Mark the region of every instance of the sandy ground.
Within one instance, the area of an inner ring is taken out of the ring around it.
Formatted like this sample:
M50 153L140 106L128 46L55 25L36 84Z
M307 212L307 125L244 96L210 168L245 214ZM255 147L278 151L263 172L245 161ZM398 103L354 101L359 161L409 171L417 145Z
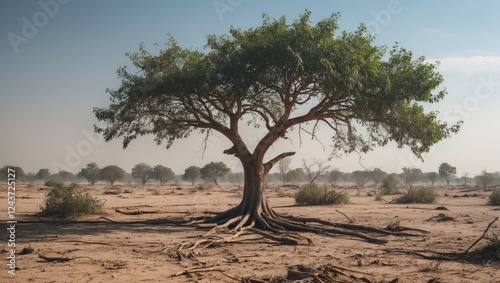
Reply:
M375 201L373 196L366 195L374 189L347 189L351 204L338 206L319 206L293 207L294 199L279 193L275 188L268 188L269 201L278 212L307 217L316 217L335 222L348 223L348 219L335 210L341 211L357 224L384 228L390 223L399 221L400 225L427 230L429 234L418 237L389 237L390 242L385 245L372 244L343 237L334 238L309 234L303 234L313 239L314 245L302 245L296 246L280 245L262 239L231 243L201 250L196 256L198 260L186 259L179 261L172 257L174 247L179 243L199 240L206 231L184 226L115 224L107 222L87 224L77 223L17 223L16 228L16 252L30 246L35 252L24 255L16 255L16 276L9 275L5 250L0 254L5 263L0 266L0 282L239 282L228 277L260 279L286 277L288 266L302 265L314 268L328 264L343 268L347 274L364 277L373 282L500 282L500 265L496 263L475 264L464 262L429 260L413 255L387 252L387 249L433 250L443 252L462 252L479 238L489 223L500 214L494 207L486 205L489 192L465 192L457 188L450 189L436 188L440 195L437 203L429 205L414 204L402 205L388 203L394 196L386 196L383 201ZM121 193L117 195L102 194L108 189L103 184L92 187L82 185L83 190L88 187L93 195L105 201L106 217L115 221L129 221L191 215L200 215L205 211L224 211L240 202L241 190L234 186L225 185L204 190L197 190L189 186L135 186L119 185L123 189L131 189L133 193ZM20 183L17 188L16 220L41 220L33 215L38 212L45 195L50 190L41 185L30 185ZM0 200L1 238L0 248L8 251L7 242L9 235L6 229L6 186L2 185ZM200 272L172 277L176 273L195 266L203 262L219 271ZM47 262L39 258L39 254L51 257L66 257L75 259L68 262ZM116 208L126 211L156 211L161 212L156 214L126 215L115 212ZM454 217L453 221L438 221L433 218L441 213ZM500 234L500 224L498 220L488 232ZM79 220L96 220L99 215L75 218ZM292 194L294 189L282 188L284 194ZM449 211L434 210L439 206L445 206ZM466 194L470 195L478 193L473 197L453 197ZM488 240L483 240L476 247L486 244Z

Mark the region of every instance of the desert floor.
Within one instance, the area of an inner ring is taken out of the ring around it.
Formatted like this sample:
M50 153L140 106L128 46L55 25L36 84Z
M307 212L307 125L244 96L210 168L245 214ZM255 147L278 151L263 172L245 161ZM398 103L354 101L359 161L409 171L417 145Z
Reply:
M16 252L31 246L33 253L16 255L16 276L9 275L7 264L0 266L0 282L237 282L244 278L266 281L272 278L287 277L287 267L299 265L315 268L330 264L352 278L351 282L420 282L500 282L500 263L433 260L425 259L413 254L388 252L397 249L448 252L463 252L482 235L488 224L500 214L498 208L486 205L489 192L459 188L435 187L440 196L436 203L402 205L389 202L398 195L384 197L383 201L375 201L374 196L368 196L374 189L366 188L362 189L346 188L350 196L350 204L335 206L294 206L293 194L296 189L268 186L269 203L280 213L306 217L317 217L334 222L349 223L348 219L338 211L342 212L356 224L384 228L399 221L400 225L425 230L431 232L417 237L387 237L389 243L384 245L372 244L347 237L329 237L305 233L315 245L281 245L255 235L239 242L229 243L198 250L195 259L187 257L179 261L175 254L176 245L197 240L208 231L189 226L167 225L120 224L107 221L80 223L46 221L35 216L49 188L40 185L19 183L16 194L16 220L29 222L16 224ZM78 217L71 220L96 220L102 216L114 221L130 221L202 215L206 211L223 211L239 203L242 190L236 186L226 185L200 190L192 186L118 185L118 194L104 194L111 187L103 185L90 186L81 184L82 189L105 201L106 214ZM5 222L7 197L6 184L1 186L0 206L1 232L0 255L6 264L8 235ZM183 275L171 276L188 268L210 267L212 271L189 272ZM48 262L39 258L39 254L49 257L72 258L67 262ZM491 226L487 234L500 234L500 220ZM158 212L133 215L118 213L116 209L126 212ZM489 242L484 238L472 249L477 249ZM446 221L440 213L454 218ZM449 210L435 210L442 205Z

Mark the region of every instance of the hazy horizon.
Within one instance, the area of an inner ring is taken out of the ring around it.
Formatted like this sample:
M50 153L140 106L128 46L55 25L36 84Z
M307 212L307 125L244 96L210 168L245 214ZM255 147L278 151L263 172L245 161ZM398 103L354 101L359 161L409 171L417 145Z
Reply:
M108 107L109 99L105 89L119 87L116 69L131 63L125 53L137 51L141 42L153 53L157 50L154 43L165 44L169 33L184 47L203 48L208 34L227 34L231 25L244 29L261 25L263 12L277 18L285 15L290 23L307 9L312 12L311 18L314 22L340 11L339 30L353 31L363 22L377 37L374 44L392 46L396 43L431 62L440 61L439 69L445 80L440 89L447 88L448 95L441 102L425 107L429 111L440 111L439 118L452 124L463 119L461 131L434 146L421 163L407 148L399 149L393 143L363 155L353 154L332 160L327 164L346 173L378 167L387 172L401 173L401 167L417 167L424 172L437 171L440 164L446 162L456 167L458 177L468 171L472 177L484 170L491 172L500 171L500 126L495 122L500 121L500 40L497 30L500 20L496 15L500 2L441 1L436 3L428 1L392 0L349 3L345 1L320 2L292 1L274 1L270 3L219 0L199 2L189 1L95 1L43 0L39 1L0 1L0 89L0 165L19 165L26 173L48 168L53 174L58 169L77 173L90 162L96 162L100 167L115 164L129 172L134 165L143 162L154 166L160 164L171 168L178 175L191 165L202 166L212 161L223 161L235 172L241 171L237 159L222 153L231 144L220 135L213 134L204 155L202 148L203 135L193 134L188 139L176 141L168 151L164 145L156 145L151 135L134 140L124 151L121 140L106 142L92 130L97 121L92 112L93 107ZM271 148L268 157L290 150L297 151L290 168L301 167L302 159L326 160L331 152L329 138L332 133L324 126L319 133L320 144L303 135L300 141L296 130L290 134L291 140L281 141ZM250 147L254 146L264 130L247 130L243 135Z

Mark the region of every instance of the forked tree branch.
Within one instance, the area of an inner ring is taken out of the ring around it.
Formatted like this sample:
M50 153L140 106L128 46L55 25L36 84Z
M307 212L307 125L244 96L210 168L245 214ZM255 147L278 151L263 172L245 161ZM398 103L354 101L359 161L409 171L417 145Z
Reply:
M273 166L281 160L287 157L295 155L295 152L284 152L264 164L264 171L266 175L271 170Z

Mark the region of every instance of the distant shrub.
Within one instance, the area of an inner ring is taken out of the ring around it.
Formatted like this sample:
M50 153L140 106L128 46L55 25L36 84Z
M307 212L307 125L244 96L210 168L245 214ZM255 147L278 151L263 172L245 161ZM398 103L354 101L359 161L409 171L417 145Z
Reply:
M383 199L383 198L382 194L376 194L375 197L375 201L382 201Z
M46 181L44 184L46 186L51 187L64 186L64 183L61 181L51 179L51 180Z
M213 188L213 183L211 183L204 181L206 182L199 183L195 188L195 189L200 191L205 190L207 190Z
M388 175L382 179L381 188L382 188L381 193L382 195L386 195L393 194L396 190L397 186L399 185L400 181L397 175L395 174L390 174Z
M408 192L397 199L396 198L396 203L406 204L407 203L419 203L428 204L433 203L435 202L438 195L433 189L427 188L413 188L408 191Z
M344 204L348 203L349 199L347 192L338 192L334 190L329 189L325 186L321 187L315 184L308 184L301 187L300 191L295 195L295 200L298 205L316 205L339 204Z
M492 205L500 205L500 189L497 189L490 195L489 200L489 204Z
M102 213L104 204L101 200L92 197L88 192L84 194L75 190L75 188L59 186L56 186L48 193L44 201L44 204L40 206L41 210L40 216L47 216L63 218L75 215L94 214Z

